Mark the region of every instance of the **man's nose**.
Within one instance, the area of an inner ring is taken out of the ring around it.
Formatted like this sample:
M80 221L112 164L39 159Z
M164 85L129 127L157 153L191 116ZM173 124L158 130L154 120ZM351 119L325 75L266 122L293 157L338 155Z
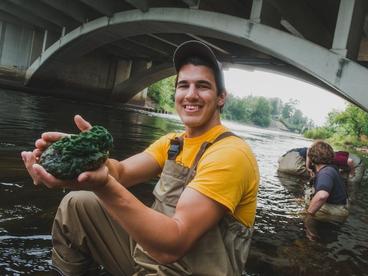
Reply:
M193 84L192 83L189 87L187 92L186 95L187 98L194 98L198 97L198 91L195 85Z

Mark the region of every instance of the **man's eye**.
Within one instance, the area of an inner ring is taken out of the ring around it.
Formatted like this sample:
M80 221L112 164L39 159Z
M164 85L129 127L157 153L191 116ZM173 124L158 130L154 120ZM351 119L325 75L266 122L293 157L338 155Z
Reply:
M202 89L208 89L211 87L209 85L205 84L201 84L197 85L197 88Z

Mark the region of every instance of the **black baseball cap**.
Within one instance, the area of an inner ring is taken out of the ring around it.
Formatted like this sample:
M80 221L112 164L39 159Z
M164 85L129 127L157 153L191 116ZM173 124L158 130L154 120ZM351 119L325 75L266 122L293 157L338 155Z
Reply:
M173 61L176 72L178 73L181 67L188 57L197 57L201 58L209 63L215 74L215 78L217 86L220 91L219 92L225 89L224 78L222 67L221 63L217 59L215 55L209 46L202 42L197 40L191 40L183 43L178 46L175 51L173 55Z

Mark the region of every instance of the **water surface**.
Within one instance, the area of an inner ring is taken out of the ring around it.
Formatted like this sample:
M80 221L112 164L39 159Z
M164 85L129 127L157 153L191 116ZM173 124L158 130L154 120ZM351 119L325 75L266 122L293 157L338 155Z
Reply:
M112 108L107 106L26 94L19 92L0 89L0 275L49 275L51 239L49 232L57 205L66 192L59 190L49 190L43 187L35 187L24 168L20 156L21 150L32 150L34 142L44 130L52 130L73 133L77 132L72 119L74 114L80 114L94 124L104 125L112 134L115 142L112 157L121 159L143 150L154 140L170 131L182 130L182 126L175 116L165 115L154 115L130 110L117 106ZM312 142L294 134L251 127L229 122L224 122L230 129L247 141L255 152L260 167L261 179L255 229L247 270L249 275L367 275L368 261L368 234L367 227L368 187L366 177L361 185L351 190L350 194L352 198L351 214L347 222L341 225L323 224L316 225L321 239L315 242L309 241L305 235L301 213L303 209L303 187L307 181L277 173L277 159L291 148L307 146ZM147 204L151 198L152 183L144 183L132 191Z

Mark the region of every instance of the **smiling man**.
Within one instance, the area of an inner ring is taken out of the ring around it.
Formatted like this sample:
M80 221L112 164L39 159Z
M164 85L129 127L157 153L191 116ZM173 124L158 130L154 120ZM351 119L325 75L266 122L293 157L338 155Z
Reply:
M179 45L174 54L174 65L177 72L175 101L176 109L185 127L184 133L169 133L152 144L143 152L122 161L110 159L96 171L82 173L74 181L62 181L47 173L36 161L48 145L65 134L46 132L36 143L36 149L32 152L22 152L22 158L35 184L44 184L50 188L68 188L88 191L71 192L65 196L58 209L52 231L53 242L52 261L55 270L64 275L80 275L94 272L101 265L113 275L240 275L244 269L248 254L255 216L259 176L257 162L249 146L221 124L220 113L226 98L222 69L213 52L207 45L198 41L189 41ZM160 179L154 190L155 201L152 207L145 206L126 189L131 186L148 180L160 174ZM77 114L75 122L81 131L89 130L92 126Z

